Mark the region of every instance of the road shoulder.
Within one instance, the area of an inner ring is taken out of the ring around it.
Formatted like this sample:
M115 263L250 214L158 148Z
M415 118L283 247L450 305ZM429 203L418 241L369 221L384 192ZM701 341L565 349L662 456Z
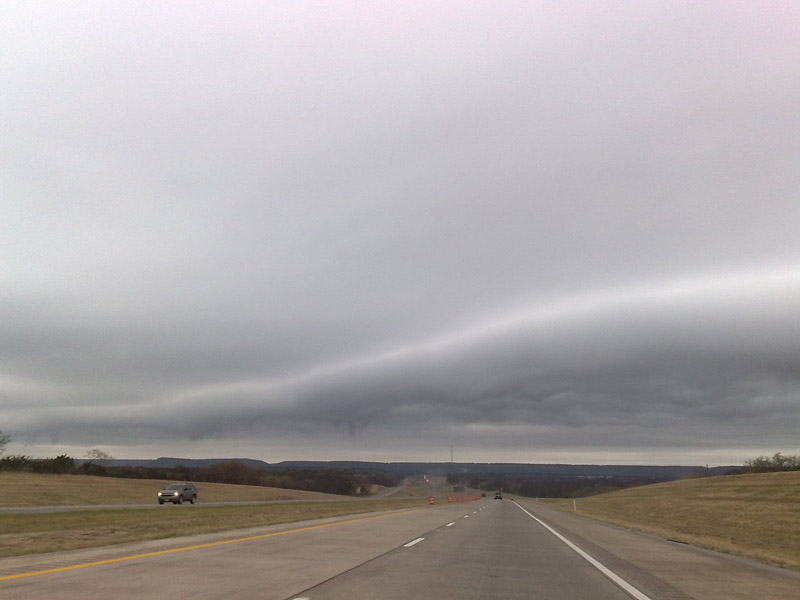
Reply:
M587 552L617 572L632 584L652 597L673 600L697 599L712 600L749 600L756 597L762 600L783 600L800 597L800 573L671 541L604 523L590 518L553 509L531 499L518 499L519 504L544 521Z

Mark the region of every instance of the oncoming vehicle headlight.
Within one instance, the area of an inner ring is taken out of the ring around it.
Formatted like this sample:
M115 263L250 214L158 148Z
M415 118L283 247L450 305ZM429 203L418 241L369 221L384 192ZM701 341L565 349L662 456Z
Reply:
M177 491L172 494L175 496L179 496L180 494L180 492L177 492Z

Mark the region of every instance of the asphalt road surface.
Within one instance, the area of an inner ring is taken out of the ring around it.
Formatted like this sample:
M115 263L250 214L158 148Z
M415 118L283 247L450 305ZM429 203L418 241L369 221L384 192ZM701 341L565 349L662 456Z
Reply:
M9 600L179 597L197 599L226 598L286 600L452 598L464 599L523 598L582 600L662 600L721 599L797 600L800 596L800 574L677 544L549 509L534 501L489 500L293 524L259 529L36 556L0 559L0 599Z

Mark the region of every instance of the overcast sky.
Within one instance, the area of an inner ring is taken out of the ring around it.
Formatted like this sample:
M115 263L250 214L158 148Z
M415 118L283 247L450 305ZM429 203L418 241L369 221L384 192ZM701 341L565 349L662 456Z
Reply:
M7 453L80 456L95 446L119 458L216 457L445 461L475 461L685 464L736 464L763 453L800 453L800 10L799 2L328 2L23 2L0 4L0 429L13 437Z

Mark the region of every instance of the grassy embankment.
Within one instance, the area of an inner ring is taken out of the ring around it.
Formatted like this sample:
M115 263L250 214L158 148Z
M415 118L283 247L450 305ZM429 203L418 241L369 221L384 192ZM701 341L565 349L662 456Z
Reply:
M800 569L800 472L753 474L685 480L632 488L576 500L579 514L662 537L795 569ZM546 500L546 503L566 511L573 512L573 500Z
M0 506L57 506L80 505L147 504L156 503L156 493L173 481L86 476L82 475L65 475L0 472ZM200 482L198 484L199 502L296 500L350 499L348 497L307 491L251 486Z
M206 483L198 483L199 505L167 505L149 510L135 509L85 510L30 514L0 514L0 557L100 546L112 544L207 533L378 511L424 506L424 499L416 498L372 500L353 500L346 497L293 490ZM131 480L82 476L0 473L0 506L111 504L155 504L155 494L167 482L147 480ZM285 503L249 506L203 507L203 501L258 501L262 500L326 500L321 502Z

